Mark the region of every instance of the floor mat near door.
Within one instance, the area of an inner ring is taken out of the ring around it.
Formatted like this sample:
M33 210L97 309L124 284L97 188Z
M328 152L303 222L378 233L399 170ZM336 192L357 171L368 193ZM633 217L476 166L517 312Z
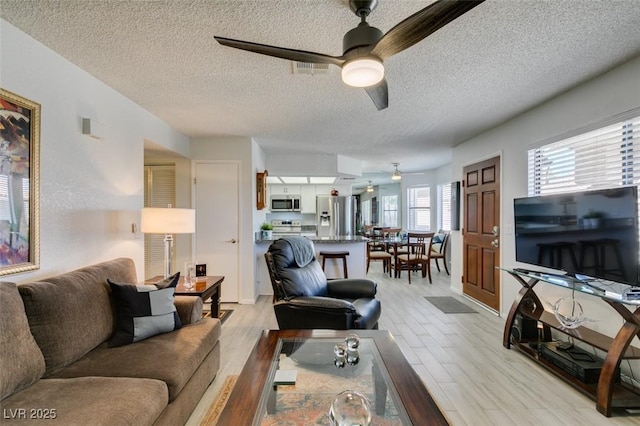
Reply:
M435 306L437 308L446 314L469 313L478 313L474 309L452 297L448 296L441 297L425 296L425 299Z

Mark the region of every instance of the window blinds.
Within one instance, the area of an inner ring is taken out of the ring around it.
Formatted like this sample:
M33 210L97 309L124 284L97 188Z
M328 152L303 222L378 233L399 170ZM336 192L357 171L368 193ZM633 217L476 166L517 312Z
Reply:
M438 211L438 230L444 230L448 231L451 230L451 218L452 213L451 208L452 208L451 191L451 184L444 184L442 185L438 185L438 201L437 205Z
M175 207L175 166L171 165L163 165L159 166L144 166L144 207L166 207L170 204ZM151 278L151 277L164 274L164 235L156 234L145 234L145 278ZM171 270L177 270L175 267L175 249L171 260L172 266Z
M640 184L640 115L630 119L625 120L533 149L528 151L528 167L529 171L528 192L530 196L575 191L615 187L619 186L636 185Z
M428 231L431 229L430 196L430 186L427 186L407 188L408 212L408 229L418 231Z

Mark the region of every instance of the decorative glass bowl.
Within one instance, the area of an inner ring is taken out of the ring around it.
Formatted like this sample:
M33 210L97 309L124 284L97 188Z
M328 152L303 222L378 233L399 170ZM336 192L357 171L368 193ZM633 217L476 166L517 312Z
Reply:
M357 391L347 390L337 394L330 406L329 415L332 426L350 426L357 425L366 426L371 424L372 417L370 404L366 397Z

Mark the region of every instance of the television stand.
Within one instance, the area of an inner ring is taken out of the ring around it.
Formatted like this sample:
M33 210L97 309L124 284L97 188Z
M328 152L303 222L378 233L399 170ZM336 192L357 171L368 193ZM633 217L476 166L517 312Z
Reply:
M609 297L604 291L592 287L586 282L567 276L565 281L560 280L561 275L548 274L518 269L498 268L507 272L521 284L522 288L514 301L507 317L503 337L503 346L508 349L513 345L539 364L546 368L595 401L597 410L605 416L610 417L614 408L640 407L640 390L617 380L621 359L640 359L640 350L630 345L633 339L640 334L640 300ZM552 313L544 309L543 304L533 289L540 282L561 286L598 297L611 306L623 319L624 323L613 339L607 336L583 326L572 329L564 328ZM585 343L606 353L597 383L585 383L540 355L537 349L531 348L530 343L552 342L551 330L553 329ZM511 340L512 331L516 325L518 316L529 321L533 320L541 330L540 335L535 337L521 335L519 339ZM635 305L635 311L631 312L625 305Z

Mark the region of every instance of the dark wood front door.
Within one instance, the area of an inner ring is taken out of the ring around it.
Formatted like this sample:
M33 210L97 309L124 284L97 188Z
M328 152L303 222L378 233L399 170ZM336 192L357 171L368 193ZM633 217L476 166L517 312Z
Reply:
M500 158L496 157L464 168L464 213L463 244L463 293L498 311L500 307L500 275L496 267L500 265L499 247L500 236Z

